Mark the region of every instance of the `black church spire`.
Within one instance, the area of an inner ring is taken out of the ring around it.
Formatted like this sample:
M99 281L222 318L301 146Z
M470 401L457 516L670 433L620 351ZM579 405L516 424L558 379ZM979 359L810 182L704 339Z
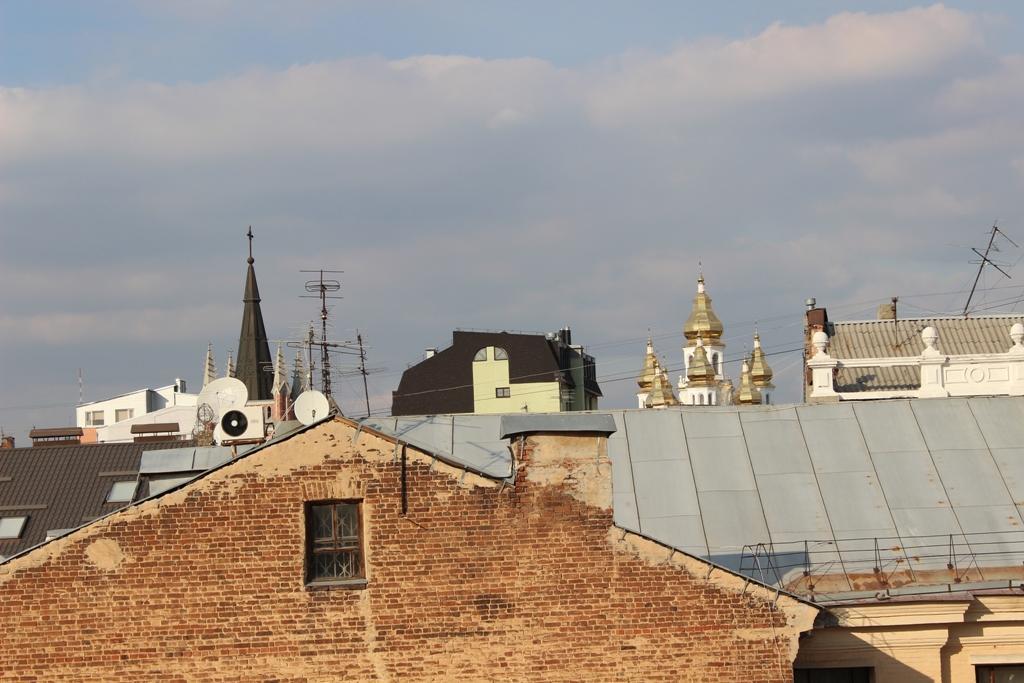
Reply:
M249 242L248 268L243 298L244 306L237 356L236 377L246 384L250 400L271 400L272 374L273 365L260 304L260 298L253 264L252 247L253 234L250 226L247 235Z

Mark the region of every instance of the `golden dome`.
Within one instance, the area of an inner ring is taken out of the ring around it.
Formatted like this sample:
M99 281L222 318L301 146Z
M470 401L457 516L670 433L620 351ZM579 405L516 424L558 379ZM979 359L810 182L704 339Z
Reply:
M750 367L745 359L742 365L740 387L736 397L736 403L748 405L753 404L761 404L761 392L754 384L751 378L751 374Z
M651 390L645 404L648 408L658 408L679 405L679 402L674 393L666 372L656 361L656 371L654 376Z
M658 364L653 348L652 339L649 337L647 341L646 353L643 368L640 375L637 380L638 386L644 390L651 390L656 373L656 368Z
M711 299L705 291L704 279L702 273L698 279L697 295L694 299L691 312L684 325L684 335L691 343L699 337L712 342L719 341L724 331L723 325L714 312L711 305Z
M755 331L754 338L754 346L750 361L750 372L752 381L756 387L770 387L773 375L773 373L765 358L765 355L761 346L759 335Z
M716 379L716 372L714 367L710 364L704 347L702 338L698 336L696 340L696 346L687 369L687 384L695 386L714 386Z

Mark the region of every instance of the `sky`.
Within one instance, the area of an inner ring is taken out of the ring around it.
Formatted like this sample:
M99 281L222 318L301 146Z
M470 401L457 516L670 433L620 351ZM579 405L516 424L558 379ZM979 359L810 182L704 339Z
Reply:
M237 344L250 224L265 319L273 344L299 339L317 314L317 302L302 298L307 269L341 269L342 299L332 302L330 336L341 341L361 332L369 347L371 409L386 414L401 372L429 347L445 347L456 328L550 331L567 325L595 357L607 407L632 407L648 329L668 367L678 373L683 333L700 266L725 329L727 372L735 379L756 325L776 373L777 401L798 401L804 301L812 296L836 319L872 319L879 303L899 295L901 316L961 311L975 273L970 246L984 246L993 221L1024 245L1024 5L1010 1L921 5L901 2L516 2L161 0L29 3L0 0L0 427L24 443L30 427L72 424L80 392L86 402L183 377L197 390L207 344L212 342L219 370ZM974 311L1019 311L1024 289L1021 251L1004 242L997 258L1013 278L986 272ZM347 415L363 411L362 384L340 368L335 384Z

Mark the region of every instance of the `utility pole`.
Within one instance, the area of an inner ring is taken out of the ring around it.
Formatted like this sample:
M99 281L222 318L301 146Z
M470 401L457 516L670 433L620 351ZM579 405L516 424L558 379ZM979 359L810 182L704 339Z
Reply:
M364 385L364 395L366 403L366 410L367 418L369 418L371 413L368 392L368 387L367 378L368 372L366 368L366 355L361 334L357 329L357 340L359 352L359 371L362 376L362 380Z

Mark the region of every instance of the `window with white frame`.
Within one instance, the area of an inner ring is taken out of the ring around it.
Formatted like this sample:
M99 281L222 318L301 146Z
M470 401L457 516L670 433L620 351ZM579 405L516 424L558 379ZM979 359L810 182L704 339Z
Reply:
M15 517L0 517L0 540L5 539L16 539L20 538L28 518L27 516L19 516Z
M134 413L134 409L115 409L115 422L120 422L132 418Z
M85 418L86 425L91 427L102 426L105 424L104 419L104 410L96 410L94 411L86 411Z

